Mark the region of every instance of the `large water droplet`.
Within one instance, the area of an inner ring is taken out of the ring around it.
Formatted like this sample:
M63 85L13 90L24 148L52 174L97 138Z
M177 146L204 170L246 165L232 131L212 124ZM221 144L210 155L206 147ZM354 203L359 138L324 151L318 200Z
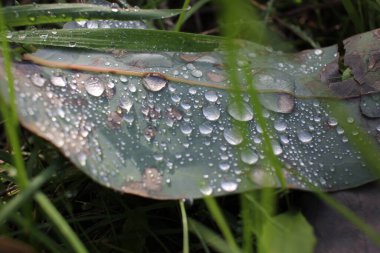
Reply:
M200 125L199 126L199 130L202 135L208 135L212 133L213 129L213 128L209 122L205 122Z
M274 127L277 131L282 132L286 130L287 126L286 122L285 122L281 120L276 120L274 124Z
M34 73L31 77L31 80L33 84L39 87L40 87L44 86L47 80L44 77L38 73Z
M256 152L250 149L246 149L248 150L243 150L241 153L241 158L242 162L247 163L245 164L251 165L256 164L259 158L259 157Z
M203 114L205 117L207 119L211 121L216 121L218 120L220 116L220 112L218 108L216 106L212 105L208 106L203 108Z
M228 192L232 192L236 190L238 186L237 182L233 181L222 181L221 183L221 187L224 191Z
M191 73L194 77L199 78L203 76L203 75L202 71L195 69L194 70L193 69Z
M205 196L210 196L212 194L213 190L214 189L210 186L208 185L204 185L206 186L202 186L200 189L200 192Z
M271 143L273 152L275 155L279 155L282 154L283 150L280 144L276 141L272 140Z
M239 145L243 140L243 138L241 134L235 129L225 129L223 134L225 139L229 144L234 145Z
M298 130L297 135L299 140L304 143L308 143L312 141L313 137L312 134L307 131L303 130L299 131Z
M250 105L244 102L242 103L233 103L228 106L228 112L230 115L232 117L237 120L242 121L249 121L253 119L253 113L252 109Z
M87 92L91 95L97 97L101 96L105 90L105 88L103 84L101 83L99 79L94 77L90 77L87 81L85 81L84 85Z
M187 123L185 123L181 125L180 129L182 133L186 135L190 135L191 134L193 129L191 125Z
M53 76L50 78L50 82L55 86L62 87L66 86L67 83L65 77L61 76Z
M167 80L161 75L157 73L147 74L143 79L143 84L146 89L150 91L157 92L163 89L167 86Z
M128 112L129 112L133 105L133 101L127 96L122 96L120 99L119 104L120 108L121 108L127 111Z
M205 94L205 96L206 100L213 103L217 101L218 100L218 96L216 92L214 91L207 91Z

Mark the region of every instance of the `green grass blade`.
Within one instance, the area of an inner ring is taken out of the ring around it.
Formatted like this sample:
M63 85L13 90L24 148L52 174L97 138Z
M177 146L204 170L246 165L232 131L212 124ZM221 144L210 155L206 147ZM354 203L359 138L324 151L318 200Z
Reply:
M49 218L52 221L56 228L67 241L72 248L76 253L88 253L88 251L76 234L68 224L65 220L65 218L61 215L50 201L46 195L41 192L39 192L35 195L35 199L38 203L42 209Z
M129 8L131 9L119 8L116 6L104 6L88 4L40 4L38 5L34 4L5 7L1 12L4 16L5 20L7 26L15 27L20 26L33 25L50 23L67 22L75 20L104 19L111 20L144 20L168 18L182 13L183 10L173 9L145 9Z
M188 223L187 216L186 212L185 205L184 201L180 200L179 203L181 212L183 228L183 253L189 253L189 244L188 227Z
M189 6L190 2L190 0L185 0L183 6L183 10L180 15L177 22L176 23L174 30L174 31L178 32L180 31L183 24L185 20L185 15L186 11L184 10L187 10Z
M239 249L235 249L231 248L229 244L218 235L214 232L206 227L200 223L192 219L189 219L189 227L190 231L196 234L200 237L201 240L206 242L213 248L218 252L225 253L240 253Z
M25 31L7 33L7 40L10 42L33 45L53 46L103 50L121 49L130 51L149 52L165 51L206 52L212 51L220 46L221 43L224 39L220 37L204 35L156 30L126 29L116 28L114 29L81 29L47 30ZM2 34L3 42L5 34Z
M230 229L214 197L205 197L204 200L212 216L223 235L232 253L233 252L240 252L240 250Z
M31 197L44 183L48 181L55 172L57 168L56 164L52 164L51 166L46 169L33 179L24 190L11 200L0 208L0 222L4 222L7 218L23 205L26 201L28 201Z
M19 137L19 129L16 105L16 97L14 87L14 79L12 73L12 60L9 48L8 42L5 38L4 30L5 32L4 17L0 14L0 29L1 33L0 35L2 54L4 64L4 68L6 75L6 79L8 84L9 98L9 106L6 105L3 97L0 94L0 110L2 115L5 122L5 129L7 137L11 145L13 153L13 158L14 164L17 170L16 180L19 185L21 189L25 189L28 183L28 179L21 151L21 147ZM0 5L0 11L2 8Z
M57 243L56 243L51 239L43 233L41 232L33 226L30 225L28 221L24 218L17 214L13 214L10 218L16 223L26 229L30 232L30 236L34 238L38 241L43 245L45 245L48 250L49 248L49 252L56 253L62 253L61 249L60 248Z

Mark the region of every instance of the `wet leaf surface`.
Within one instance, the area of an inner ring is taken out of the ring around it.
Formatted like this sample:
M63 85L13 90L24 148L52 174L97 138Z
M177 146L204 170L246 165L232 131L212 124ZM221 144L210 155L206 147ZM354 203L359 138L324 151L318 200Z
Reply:
M205 53L165 52L136 53L120 50L105 53L84 51L72 49L42 49L31 55L25 55L24 62L14 64L14 71L20 120L25 127L53 143L79 168L99 183L120 191L156 198L196 198L206 195L222 195L267 186L280 186L273 169L267 164L262 148L262 129L256 124L249 97L244 93L238 98L231 96L222 52L218 51ZM379 29L345 40L346 55L358 55L358 61L373 66L356 69L349 56L345 57L346 64L352 69L353 77L342 81L337 64L339 57L336 46L290 54L274 52L267 48L248 43L239 52L242 60L239 65L251 67L269 129L273 151L284 164L283 170L289 188L308 189L306 181L326 191L350 188L370 181L375 178L337 121L331 116L330 99L339 99L350 113L349 122L363 128L374 137L378 137L380 121L376 105L379 76L376 57L372 54ZM237 122L246 122L248 132L241 132L237 127ZM235 99L242 99L242 110L233 105ZM244 77L240 77L243 91L247 87ZM366 41L368 50L359 46ZM2 92L7 94L3 79Z

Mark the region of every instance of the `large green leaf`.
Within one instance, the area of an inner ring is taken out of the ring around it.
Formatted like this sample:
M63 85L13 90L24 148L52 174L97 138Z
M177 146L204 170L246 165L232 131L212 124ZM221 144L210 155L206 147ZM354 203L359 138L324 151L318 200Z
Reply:
M78 167L101 184L122 191L155 198L196 198L205 195L220 195L268 186L280 186L273 170L268 164L262 149L262 130L257 126L248 95L242 94L243 110L232 102L222 52L190 53L153 52L133 53L121 49L106 53L83 51L74 48L64 50L50 49L39 50L34 55L25 55L24 59L32 62L14 63L20 120L25 127L55 144ZM379 29L346 40L346 65L350 67L354 76L342 81L339 76L337 46L314 50L308 50L295 54L285 54L246 42L239 52L241 60L238 66L249 66L252 70L254 82L259 92L271 138L274 152L283 163L287 186L293 188L308 189L310 184L328 191L353 187L375 179L359 150L355 149L338 122L332 116L328 101L333 99L344 105L350 113L348 120L373 136L377 136L380 122L375 111L369 119L364 108L370 104L362 102L370 95L372 100L376 102L379 78L378 63L376 56ZM244 134L236 129L238 122L245 122L250 130ZM350 61L352 55L356 55L366 71L359 71L355 62ZM245 78L241 76L242 90L246 88ZM2 85L4 95L7 87Z

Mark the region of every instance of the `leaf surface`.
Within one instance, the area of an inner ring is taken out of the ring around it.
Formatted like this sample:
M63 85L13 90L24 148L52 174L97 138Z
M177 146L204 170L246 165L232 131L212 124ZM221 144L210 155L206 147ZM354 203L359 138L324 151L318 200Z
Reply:
M24 55L24 62L14 64L20 121L25 127L55 144L74 164L99 183L120 191L156 198L196 198L206 195L221 195L268 186L278 187L279 183L262 150L262 130L258 127L251 109L252 102L244 92L240 98L232 98L225 69L224 54L219 51L198 53L180 52L183 48L177 45L169 50L179 49L178 52L159 52L162 48L150 49L142 47L142 52L128 52L138 48L127 41L136 39L125 37L125 50L114 50L106 53L83 51L76 48L59 49L42 49L31 55ZM274 52L267 48L246 42L239 52L241 60L238 64L252 69L254 83L259 93L271 139L274 152L284 164L283 171L289 188L309 189L308 184L313 184L323 190L330 191L354 187L376 178L347 137L340 125L332 116L328 101L333 98L343 104L351 114L347 121L365 129L372 137L377 137L380 123L376 109L366 102L372 117L368 118L363 101L370 95L376 102L379 69L377 59L370 60L378 42L379 29L346 40L346 65L352 69L353 77L342 81L337 67L339 57L336 46L290 54ZM365 71L358 71L348 55L356 54L357 48L361 49L359 56ZM237 122L246 124L248 131L239 131ZM245 78L241 76L241 90L246 90ZM241 99L243 108L234 104L235 99ZM6 86L2 84L3 94L6 94ZM367 62L373 62L372 67L366 66Z

